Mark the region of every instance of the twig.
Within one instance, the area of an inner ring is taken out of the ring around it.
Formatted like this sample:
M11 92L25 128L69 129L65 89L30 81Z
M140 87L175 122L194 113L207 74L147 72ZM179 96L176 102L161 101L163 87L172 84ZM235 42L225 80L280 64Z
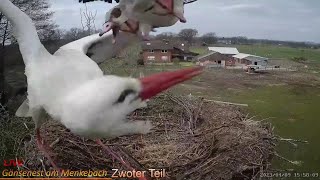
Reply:
M274 155L285 161L290 163L294 165L301 166L302 162L303 161L292 161L282 156L281 156L275 152Z
M43 169L45 173L46 175L47 173L46 174L47 171L45 167L44 162L40 157L39 159L42 165Z
M27 127L26 123L23 123L27 130L29 130L28 125Z
M241 106L248 107L249 105L248 104L234 103L230 102L218 101L214 100L204 99L204 101L210 102L214 102L220 104L225 104L230 105Z
M55 141L50 144L50 148L51 148L58 143L59 143L60 139L61 138L57 138Z
M279 137L278 140L282 141L295 142L304 143L308 144L308 141L302 140L288 139Z

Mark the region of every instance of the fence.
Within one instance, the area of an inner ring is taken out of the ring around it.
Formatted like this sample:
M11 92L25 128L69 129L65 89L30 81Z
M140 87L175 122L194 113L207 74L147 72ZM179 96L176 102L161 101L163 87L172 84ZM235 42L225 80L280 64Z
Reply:
M293 67L285 67L287 68L282 67L268 66L267 66L262 67L264 66L260 67L257 69L254 70L259 72L264 71L286 71L290 72L297 71L297 68ZM244 66L226 66L226 69L232 69L236 70L234 69L243 70L247 70L248 67Z

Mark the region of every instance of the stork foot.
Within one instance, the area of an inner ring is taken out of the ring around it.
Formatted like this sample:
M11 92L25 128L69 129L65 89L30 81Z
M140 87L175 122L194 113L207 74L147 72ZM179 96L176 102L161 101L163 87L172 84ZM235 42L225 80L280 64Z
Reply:
M134 34L138 34L137 33L139 30L139 22L138 22L130 19L125 22L126 27L121 27L122 32L123 31L126 31Z
M173 12L174 4L174 0L156 0L156 3L160 5L162 8L166 9L170 12Z
M101 140L99 139L95 141L97 142L96 143L99 145L111 155L112 157L113 158L120 162L122 165L128 169L132 170L133 168L124 161L121 156L116 153L109 147L103 144Z
M142 35L142 40L145 41L150 41L151 39L149 35Z
M123 158L112 150L111 148L103 144L101 140L99 139L95 141L97 142L96 143L101 146L104 150L106 150L108 154L109 154L115 159L121 163L124 167L130 170L134 170L134 168L133 168L123 160ZM139 180L148 180L144 177L140 177Z
M60 170L56 165L48 153L48 150L47 150L42 138L40 133L40 129L38 127L36 130L37 145L40 150L41 151L43 152L45 157L48 159L52 166L55 170L60 171Z
M154 14L162 16L170 15L170 14L175 16L181 21L179 22L185 23L187 22L185 17L184 16L183 12L175 12L174 9L174 0L156 0L156 3L160 5L160 6L168 11L168 13L164 13L154 12Z
M180 21L182 23L186 23L187 21L185 17L184 18L184 14L179 12L180 13L173 13L173 15L177 17Z

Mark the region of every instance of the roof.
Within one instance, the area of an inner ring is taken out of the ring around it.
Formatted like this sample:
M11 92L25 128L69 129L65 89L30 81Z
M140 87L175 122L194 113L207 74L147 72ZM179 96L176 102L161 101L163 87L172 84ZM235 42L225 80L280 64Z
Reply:
M168 42L160 41L145 41L147 42L142 42L142 49L145 50L160 50L164 49L168 50L169 49L173 49L173 45Z
M175 49L173 48L179 49L187 53L190 52L189 49L189 47L187 43L179 42L175 42L175 43L168 41L159 40L156 40L152 41L142 42L142 49L145 50L158 50L167 49L165 50L171 49Z
M212 55L216 53L218 53L213 51L211 52L210 52L204 55L199 56L196 58L198 61L202 59Z
M213 51L217 52L221 54L228 55L232 55L239 54L239 50L238 52L237 48L231 47L211 47L207 48L211 51Z
M252 61L263 61L268 60L268 58L254 55L242 53L240 53L235 55L232 57L239 59L246 59Z

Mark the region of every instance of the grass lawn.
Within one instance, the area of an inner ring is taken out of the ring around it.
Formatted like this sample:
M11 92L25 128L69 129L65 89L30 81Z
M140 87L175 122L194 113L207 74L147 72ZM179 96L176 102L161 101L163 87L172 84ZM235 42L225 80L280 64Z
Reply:
M266 45L235 45L241 53L246 53L276 59L290 59L293 57L304 57L310 60L320 61L320 52L319 50L300 48L294 48L282 46ZM207 47L202 47L198 46L200 47L192 47L190 50L197 53L202 54L206 54L208 51Z
M275 132L284 138L291 138L301 140L307 140L310 144L300 144L296 147L286 143L280 143L277 149L279 153L285 157L294 161L301 161L303 162L301 166L295 166L277 158L275 158L273 163L275 168L284 169L296 169L300 171L310 171L319 172L320 164L320 146L318 142L320 136L316 127L320 127L320 121L317 120L320 115L319 106L320 108L320 89L311 87L290 85L288 86L282 86L258 88L242 92L229 98L233 101L250 104L248 110L250 114L259 117L260 119L269 118L275 128Z
M320 51L312 49L296 48L287 47L283 46L263 45L238 45L236 46L240 52L256 55L261 56L272 58L281 58L290 59L294 57L304 57L308 59L309 60L316 60L320 62Z

